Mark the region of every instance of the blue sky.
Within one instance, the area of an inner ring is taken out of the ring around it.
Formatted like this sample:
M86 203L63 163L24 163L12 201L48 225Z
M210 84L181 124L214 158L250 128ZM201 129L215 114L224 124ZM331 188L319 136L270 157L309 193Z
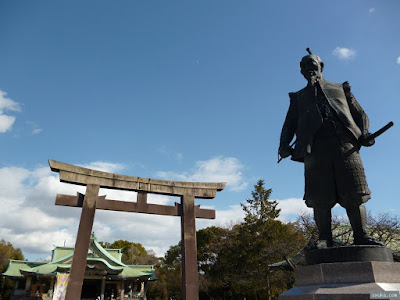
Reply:
M334 82L349 81L355 96L370 118L372 132L392 120L396 125L377 140L376 145L361 152L373 198L366 207L374 213L389 211L399 215L399 126L400 38L399 1L250 1L180 1L98 0L74 1L20 1L2 0L0 4L0 172L0 236L23 250L28 258L46 257L54 244L74 244L80 209L54 206L55 194L60 193L75 194L80 188L58 182L58 174L51 173L46 160L52 159L128 175L163 179L202 181L227 181L229 186L214 199L197 201L203 206L214 207L217 211L217 221L197 222L198 228L210 225L227 225L242 218L240 206L249 196L257 179L264 179L282 208L282 219L293 220L298 212L306 210L302 200L304 185L302 164L287 160L276 164L280 131L289 105L288 92L300 90L306 83L300 72L299 63L309 46L325 63L324 78ZM181 238L177 218L110 212L97 212L94 229L100 240L125 239L141 243L161 255ZM135 194L104 191L109 196L133 201ZM154 203L172 204L179 199L154 197Z

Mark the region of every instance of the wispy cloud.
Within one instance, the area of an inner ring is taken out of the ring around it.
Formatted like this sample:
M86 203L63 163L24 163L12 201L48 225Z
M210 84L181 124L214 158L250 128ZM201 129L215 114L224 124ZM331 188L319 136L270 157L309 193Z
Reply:
M375 8L370 8L369 10L369 14L371 14L375 12Z
M353 49L341 47L336 47L333 51L333 55L338 57L339 59L344 60L349 60L353 59L356 55L356 51Z
M30 121L26 121L26 125L31 129L31 134L34 135L41 133L43 131L36 122Z
M182 173L161 171L156 174L160 178L173 180L203 182L227 182L227 187L233 191L242 191L248 186L248 182L245 180L242 172L244 167L237 158L231 157L224 157L220 156L204 161L197 161L193 169L189 172L184 172Z
M400 55L397 59L397 64L400 64Z
M0 133L4 133L10 130L16 119L15 116L12 116L4 114L4 111L10 111L17 112L21 111L20 105L16 102L11 99L6 97L7 93L1 90L0 91Z
M34 135L38 134L42 132L42 129L38 128L36 128L32 130L32 134Z
M183 154L174 150L169 149L167 146L163 145L157 149L158 152L171 158L179 162L182 162L184 157Z

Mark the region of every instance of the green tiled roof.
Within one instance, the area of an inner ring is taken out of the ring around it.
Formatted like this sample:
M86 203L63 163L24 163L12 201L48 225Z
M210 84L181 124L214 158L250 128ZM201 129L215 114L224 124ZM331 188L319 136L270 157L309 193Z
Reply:
M105 249L97 242L96 238L93 234L90 241L89 251L87 261L87 268L91 268L96 266L107 271L107 275L112 275L121 278L145 278L149 280L156 280L155 272L152 265L125 265L121 260L122 256L121 249ZM7 269L3 274L4 276L13 277L22 277L31 274L47 276L56 276L57 272L69 272L71 265L74 249L75 248L63 247L54 247L52 258L50 262L32 262L15 260L11 260Z
M142 277L149 277L149 280L157 280L157 276L156 278L155 273L153 266L150 270L148 267L150 266L146 265L131 265L127 267L129 268L124 268L121 274L119 275L123 277L123 278Z
M46 262L35 262L19 260L10 260L10 261L9 265L7 269L3 274L4 276L13 277L23 277L23 276L20 271L22 269L28 269L36 267L40 265L46 264Z
M74 252L74 248L64 247L55 247L52 254L52 258L51 260L52 262L56 261L65 256Z
M122 258L122 254L120 249L112 249L113 254L111 254L107 251L110 249L106 249L101 246L97 241L95 237L93 237L90 242L91 248L93 250L93 254L108 261L111 264L117 266L126 266L126 265L122 263L121 258ZM119 250L119 253L121 253L118 258L115 255L115 250Z

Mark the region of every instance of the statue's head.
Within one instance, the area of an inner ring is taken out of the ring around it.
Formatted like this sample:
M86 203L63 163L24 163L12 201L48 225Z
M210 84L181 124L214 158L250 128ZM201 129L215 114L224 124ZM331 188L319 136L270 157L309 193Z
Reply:
M324 64L319 56L312 54L312 53L308 47L307 50L310 54L308 55L303 57L300 63L301 71L302 75L306 78L307 81L312 83L316 81L317 78L322 78L322 73L324 66Z

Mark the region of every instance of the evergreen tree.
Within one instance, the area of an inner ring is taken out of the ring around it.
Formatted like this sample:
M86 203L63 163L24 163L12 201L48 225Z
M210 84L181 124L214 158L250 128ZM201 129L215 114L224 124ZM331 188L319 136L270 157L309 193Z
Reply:
M215 227L214 226L197 231L197 252L199 275L199 285L200 299L245 299L249 300L262 299L278 299L278 295L292 286L294 282L293 272L280 270L272 272L269 266L270 264L290 258L300 250L306 242L301 232L296 224L290 223L285 224L278 219L280 210L276 201L269 200L272 190L265 188L263 180L259 180L255 186L250 198L242 206L245 216L243 221L228 228ZM181 265L180 244L170 248L163 260L167 284L168 296L173 299L181 299Z
M25 259L22 252L19 248L14 248L12 244L1 239L0 244L0 274L6 271L10 259L21 260ZM13 283L11 279L0 276L0 299L9 299L13 287Z
M276 274L271 272L269 265L282 260L295 254L304 244L304 239L301 232L297 231L294 225L290 223L284 224L278 219L280 212L277 201L268 200L273 190L265 188L263 180L259 180L255 186L252 194L252 198L246 200L246 204L241 204L245 214L244 221L237 228L238 232L237 237L237 246L240 250L238 260L240 275L237 281L238 291L249 299L270 299L272 295L274 298L286 288L286 283L275 280Z
M246 215L245 216L244 223L248 225L253 224L257 224L265 222L278 218L281 210L277 208L277 201L270 201L269 199L272 189L266 189L264 186L264 180L259 180L254 187L254 191L251 192L253 198L246 200L247 205L241 204L242 207Z
M111 244L107 242L100 242L101 245L106 248L121 249L122 253L122 262L128 265L132 264L145 265L154 265L159 262L158 258L154 254L152 250L148 251L139 243L135 243L124 240L117 240Z

